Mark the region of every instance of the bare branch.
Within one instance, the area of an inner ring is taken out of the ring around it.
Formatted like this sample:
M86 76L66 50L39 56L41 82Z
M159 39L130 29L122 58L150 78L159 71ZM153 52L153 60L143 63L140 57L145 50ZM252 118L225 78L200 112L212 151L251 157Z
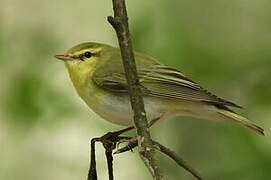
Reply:
M182 167L193 175L196 179L201 180L203 180L202 179L198 172L193 168L184 160L173 151L166 147L155 141L152 141L154 148L159 151L170 157L173 160L180 166ZM128 145L123 147L123 148L118 149L114 154L118 154L129 151L136 147L138 145L136 140L133 140L129 141Z
M95 148L95 143L100 139L98 138L93 138L91 141L91 151L90 158L91 156L90 164L90 168L88 174L88 180L97 180L97 176L96 163Z
M108 172L109 176L109 180L113 180L113 160L112 151L116 148L116 144L122 140L127 140L131 139L131 138L123 136L120 136L122 133L127 132L135 128L131 127L128 127L119 131L111 132L106 133L106 134L101 137L97 137L92 139L91 142L90 164L90 166L88 174L88 180L96 180L98 179L97 174L96 165L95 148L95 144L96 142L100 142L102 143L105 150L105 154L107 159Z
M166 147L155 141L153 141L153 144L155 148L156 149L165 154L175 161L178 165L182 167L189 172L196 178L199 180L203 180L202 179L197 171L193 168L184 160L173 151Z
M107 161L108 172L109 176L109 180L113 180L114 179L113 172L113 161L112 150L107 151L106 149L105 152L105 153Z
M125 0L113 0L114 17L108 17L108 20L115 30L117 34L126 76L129 87L129 91L131 104L134 114L134 122L137 132L138 138L139 152L140 156L148 168L154 179L158 180L162 179L162 174L158 165L158 163L155 157L155 152L152 143L150 133L148 127L148 122L146 116L142 94L138 77L136 67L133 49L129 31L128 20L127 12L125 4Z

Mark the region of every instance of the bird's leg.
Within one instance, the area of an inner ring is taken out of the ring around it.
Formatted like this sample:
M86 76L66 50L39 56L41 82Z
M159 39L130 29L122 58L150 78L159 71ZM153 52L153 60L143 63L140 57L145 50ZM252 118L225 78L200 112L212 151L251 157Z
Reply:
M128 127L124 129L118 130L120 131L109 132L103 136L101 138L103 137L108 139L109 137L109 139L113 137L114 136L116 137L122 134L131 130L135 129L135 127L133 126L129 126L131 127ZM150 127L154 124L160 119L161 119L161 116L160 116L156 118L151 120L149 123L148 127Z
M134 138L128 137L126 137L124 138L118 142L117 141L116 148L117 146L116 150L117 149L114 153L114 154L118 154L122 152L124 152L129 150L133 151L131 150L137 146L137 137L132 137ZM158 117L154 119L151 120L148 125L149 128L153 125L159 120L160 120L162 116ZM127 145L121 148L119 148L119 145L122 143L127 143ZM130 128L132 128L131 126Z
M120 142L120 143L129 141L131 139L130 137L120 136L122 134L131 130L135 129L135 127L133 126L129 126L131 127L128 127L124 129L118 131L110 132L109 132L100 138L101 142L105 142L102 144L106 145L108 142L108 141L116 143ZM148 127L150 127L158 121L161 117L161 116L159 117L154 119L150 121Z
M122 134L131 130L135 129L135 127L133 126L131 126L124 129L118 131L110 132L107 133L101 137L97 138L96 137L96 142L101 142L106 150L109 151L113 151L117 146L117 150L119 145L120 144L124 142L128 142L128 149L130 146L133 147L133 145L131 145L130 141L133 142L137 139L135 136L134 138L123 136L119 136ZM158 121L161 117L159 117L150 121L148 127L150 127ZM135 143L131 143L133 144ZM130 149L132 149L131 147Z
M134 129L134 126L129 126L131 127L128 127L124 129L118 131L110 132L108 133L111 133L113 135L117 135L118 136L124 133Z
M133 126L131 126L124 129L117 131L112 132L108 132L108 133L99 138L99 142L103 142L102 143L106 150L107 149L112 151L113 149L117 148L117 152L119 148L119 146L122 142L123 143L127 142L128 143L127 147L128 145L129 147L130 141L135 141L133 140L137 138L135 136L134 138L123 136L119 136L122 134L131 130L135 129L135 127ZM159 117L150 121L148 127L150 127L157 122L160 118L161 117Z
M131 127L126 128L118 131L110 132L106 133L106 134L99 138L99 140L103 145L106 150L110 150L111 151L115 149L116 148L116 144L120 141L129 139L129 137L121 136L120 135L133 129L135 128L131 126Z

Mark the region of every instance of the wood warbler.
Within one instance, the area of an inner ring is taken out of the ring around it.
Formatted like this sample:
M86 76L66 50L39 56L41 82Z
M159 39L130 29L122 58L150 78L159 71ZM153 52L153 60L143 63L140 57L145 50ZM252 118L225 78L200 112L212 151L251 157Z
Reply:
M152 57L139 53L135 52L135 57L140 83L142 89L147 119L151 120L159 118L162 120L167 119L171 119L177 116L186 116L203 119L208 119L220 121L231 121L237 123L254 131L264 136L264 130L260 127L254 124L247 119L235 113L228 107L234 107L241 108L238 105L214 95L193 81L188 78L182 73L174 68L162 64ZM130 105L130 101L128 91L128 87L121 58L120 49L104 44L92 42L86 42L73 47L63 54L54 56L57 58L64 61L69 73L71 79L79 95L93 111L106 120L119 125L128 126L133 125L133 112Z

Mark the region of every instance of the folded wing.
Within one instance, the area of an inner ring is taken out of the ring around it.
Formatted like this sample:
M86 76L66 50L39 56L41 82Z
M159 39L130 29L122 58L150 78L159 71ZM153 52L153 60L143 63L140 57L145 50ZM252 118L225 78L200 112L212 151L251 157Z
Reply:
M163 65L157 63L152 66L147 68L143 67L138 67L138 72L140 83L142 87L142 91L145 96L153 96L162 98L166 98L178 100L184 100L193 101L204 102L215 105L220 107L225 106L231 106L241 108L236 104L221 98L220 98L206 90L193 81L189 79L179 71L173 68ZM102 76L98 74L93 76L93 81L100 87L106 90L117 93L128 93L128 86L125 75L123 71L119 72L114 72L114 71L109 74L103 74Z

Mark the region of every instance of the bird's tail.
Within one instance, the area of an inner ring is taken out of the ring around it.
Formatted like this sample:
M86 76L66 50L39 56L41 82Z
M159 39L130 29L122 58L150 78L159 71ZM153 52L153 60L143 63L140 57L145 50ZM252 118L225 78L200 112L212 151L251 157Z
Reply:
M222 115L223 118L229 119L236 122L237 123L247 128L248 128L261 135L264 135L264 129L263 129L260 127L254 124L246 118L239 115L233 112L226 109L220 109L219 107L218 112L221 116Z

